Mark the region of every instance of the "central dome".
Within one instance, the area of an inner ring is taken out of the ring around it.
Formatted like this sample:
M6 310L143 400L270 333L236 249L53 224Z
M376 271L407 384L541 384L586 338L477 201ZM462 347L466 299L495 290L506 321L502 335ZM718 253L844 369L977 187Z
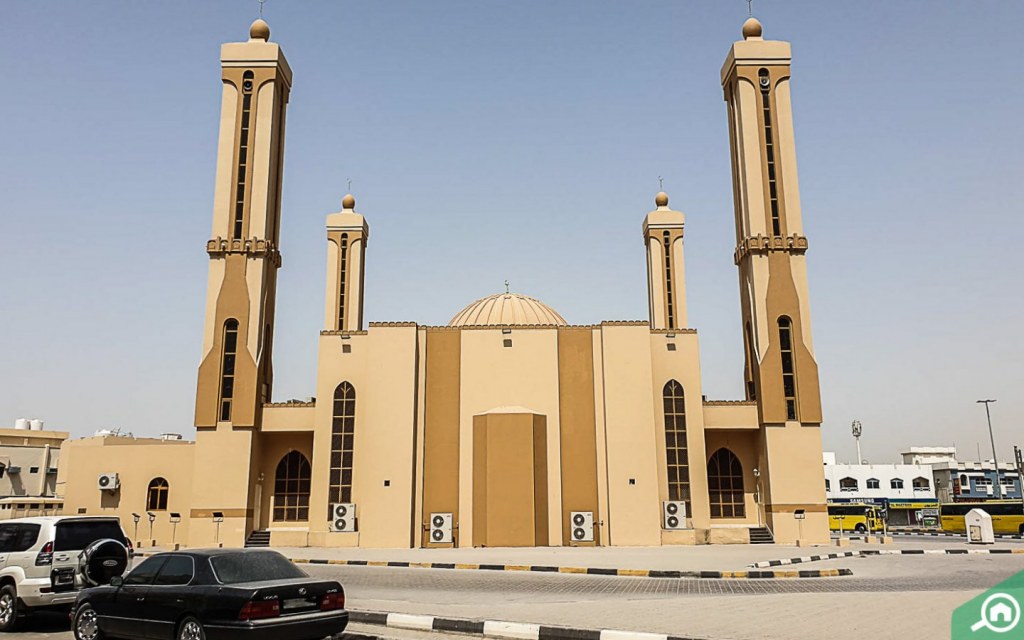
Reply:
M563 317L550 307L536 299L515 293L499 293L478 300L465 307L447 324L454 327L471 326L549 325L567 326Z

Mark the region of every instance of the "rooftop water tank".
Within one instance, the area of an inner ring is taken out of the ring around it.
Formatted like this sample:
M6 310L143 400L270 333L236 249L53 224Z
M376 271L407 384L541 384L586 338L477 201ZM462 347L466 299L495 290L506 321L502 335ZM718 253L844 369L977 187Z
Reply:
M17 430L30 430L30 425L29 420L24 418L16 419L14 428Z
M44 421L39 419L33 419L29 421L30 429L34 431L39 431L43 430L44 425Z

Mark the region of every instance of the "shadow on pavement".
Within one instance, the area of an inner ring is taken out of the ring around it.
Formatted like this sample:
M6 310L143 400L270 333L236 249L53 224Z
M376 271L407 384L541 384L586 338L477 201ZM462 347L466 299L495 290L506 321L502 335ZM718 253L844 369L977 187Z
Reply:
M47 611L45 612L37 612L23 618L19 622L14 635L20 632L31 633L57 633L70 631L70 624L67 611Z

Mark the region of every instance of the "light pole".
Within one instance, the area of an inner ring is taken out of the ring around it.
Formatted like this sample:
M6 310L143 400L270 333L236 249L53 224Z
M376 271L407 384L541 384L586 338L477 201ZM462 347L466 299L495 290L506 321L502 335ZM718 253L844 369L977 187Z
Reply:
M857 457L856 464L860 465L863 461L859 439L862 433L862 426L860 420L854 420L851 425L852 434L855 439L857 452Z
M760 479L760 472L758 468L753 468L753 474L755 481L756 488L755 494L757 507L758 527L762 526L761 510Z
M989 404L997 401L994 399L988 399L984 400L978 400L977 402L985 405L987 419L993 456L993 461L995 469L996 499L1002 499L1002 486L1000 481L998 464L990 414Z

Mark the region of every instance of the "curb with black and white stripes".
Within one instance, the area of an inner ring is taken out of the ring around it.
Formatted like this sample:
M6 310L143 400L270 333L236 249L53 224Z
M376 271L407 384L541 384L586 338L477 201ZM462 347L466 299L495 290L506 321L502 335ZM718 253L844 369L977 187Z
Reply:
M753 563L747 566L754 568L762 568L780 566L835 559L841 558L852 557L859 555L859 551L849 551L847 552L832 553L825 555L818 555L803 557L784 559L770 560Z
M563 567L543 565L512 565L457 563L421 563L398 561L379 561L301 558L292 558L291 561L298 564L382 567L399 568L420 568L454 570L509 571L628 577L665 578L673 579L688 578L715 579L767 579L816 578L846 576L852 575L851 569L833 569L786 571L752 571L748 570L726 571L692 571L623 569L584 567Z
M848 557L861 557L885 555L964 555L1007 554L1024 554L1024 549L886 549L882 550L863 550L795 558L764 561L754 563L748 566L755 568L778 566L820 561Z
M451 618L423 615L349 610L350 623L380 626L406 630L452 632L506 640L696 640L691 638L654 633L603 629L587 629L551 626L529 623Z
M906 530L904 531L889 531L887 534L897 536L920 536L943 537L951 537L966 538L966 534L960 533L929 530ZM1015 534L993 534L996 539L1008 539L1023 540L1024 536Z

